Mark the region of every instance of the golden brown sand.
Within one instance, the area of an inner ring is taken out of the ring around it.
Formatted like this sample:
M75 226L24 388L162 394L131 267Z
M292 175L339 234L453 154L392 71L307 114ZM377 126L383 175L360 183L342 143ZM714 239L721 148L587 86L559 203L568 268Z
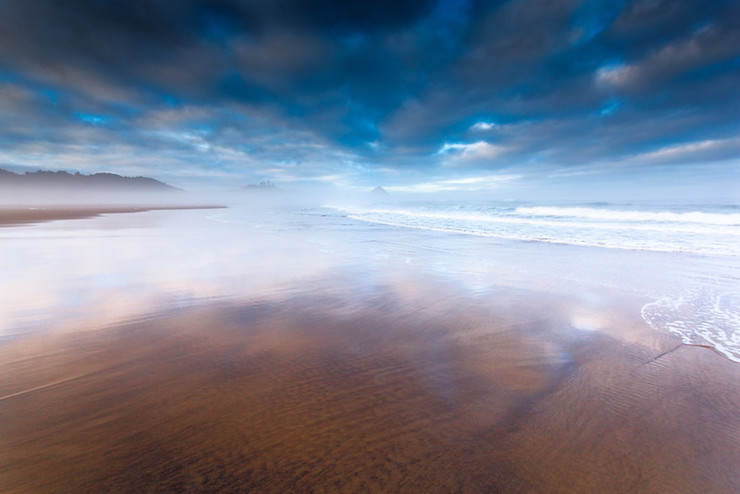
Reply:
M488 302L445 297L401 304L396 293L352 300L342 297L306 296L242 306L223 305L184 310L98 331L26 337L0 345L0 492L441 492L740 492L740 367L705 348L682 346L672 336L646 335L647 344L632 344L604 333L575 331L567 325L562 304L514 298ZM617 324L639 325L639 321L615 320Z
M0 206L0 226L12 226L49 221L90 218L104 214L141 212L159 210L206 209L219 208L223 206L103 206L70 205L66 206L56 206L30 207L23 208L17 207L6 207Z

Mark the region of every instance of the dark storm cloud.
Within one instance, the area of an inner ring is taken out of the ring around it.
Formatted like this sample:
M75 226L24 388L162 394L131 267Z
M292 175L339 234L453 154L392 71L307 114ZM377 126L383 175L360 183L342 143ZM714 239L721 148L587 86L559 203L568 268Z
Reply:
M451 70L418 100L410 100L386 122L387 134L401 142L432 148L442 136L467 142L473 136L464 134L477 120L505 124L534 121L543 122L535 135L503 135L493 132L486 137L492 143L508 143L511 148L520 148L524 159L532 150L547 147L548 155L562 163L631 154L651 147L657 148L669 142L731 136L737 134L738 83L739 31L732 5L710 8L690 21L683 15L679 28L668 29L659 18L641 20L645 30L652 21L661 25L663 37L638 36L634 46L624 41L627 19L636 22L633 3L621 8L597 8L591 15L583 2L542 2L522 0L505 5L480 20L477 34ZM490 160L491 166L507 165L507 160ZM605 153L598 156L584 150ZM621 35L622 44L613 40Z
M4 149L0 161L25 164L33 158L68 167L119 166L152 166L170 176L182 175L281 176L286 179L325 177L336 181L373 180L381 173L436 174L533 168L541 163L564 167L594 162L620 163L631 157L673 159L670 150L689 149L696 160L732 157L740 107L740 11L736 2L685 0L520 0L498 1L460 0L342 2L323 0L170 0L117 1L113 0L6 0L0 3L0 140ZM152 165L130 165L145 156Z
M173 65L182 66L181 76L187 74L180 82L165 77L166 89L189 92L191 79L216 80L240 69L291 69L285 76L294 76L312 62L311 58L303 60L301 55L309 53L290 41L304 41L310 45L331 42L340 46L343 40L360 45L364 36L381 33L412 21L429 7L425 2L331 2L315 0L296 2L233 1L159 0L115 1L77 0L58 2L43 0L8 0L3 3L0 21L0 52L4 65L72 83L79 82L74 76L90 75L120 85L140 83L144 89L146 84L160 82L152 64L166 72ZM262 64L241 66L231 43L251 44L261 50ZM296 66L285 67L292 60Z
M376 119L407 96L401 86L411 91L419 86L387 49L377 43L383 36L409 24L430 11L432 3L384 1L354 3L318 1L232 2L166 1L109 2L86 0L66 2L11 0L3 4L0 19L0 68L68 89L83 91L93 98L104 101L138 105L152 104L159 98L222 104L233 101L280 106L288 116L316 118L319 125L331 119L326 131L342 142L357 144L379 137L374 129Z

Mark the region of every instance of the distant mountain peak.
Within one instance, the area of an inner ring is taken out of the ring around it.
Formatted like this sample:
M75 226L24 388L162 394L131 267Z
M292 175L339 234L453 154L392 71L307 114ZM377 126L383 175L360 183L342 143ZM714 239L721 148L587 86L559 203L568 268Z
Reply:
M378 186L376 187L370 191L370 194L374 196L387 196L391 195L383 188L384 187Z

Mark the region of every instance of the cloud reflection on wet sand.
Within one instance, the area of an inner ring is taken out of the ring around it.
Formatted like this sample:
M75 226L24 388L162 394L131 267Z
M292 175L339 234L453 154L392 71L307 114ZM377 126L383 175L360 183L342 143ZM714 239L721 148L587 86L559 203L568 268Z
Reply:
M95 331L26 336L2 345L0 361L0 490L44 492L73 491L303 491L315 489L342 491L479 491L620 492L635 486L649 492L732 492L740 484L735 468L739 443L731 430L739 408L738 367L707 349L677 346L674 338L653 335L650 345L633 344L602 333L574 328L570 323L570 300L526 294L502 294L482 302L425 279L363 289L337 278L313 285L310 293L239 303L225 302L168 311L133 322ZM603 324L624 325L629 322L611 317Z

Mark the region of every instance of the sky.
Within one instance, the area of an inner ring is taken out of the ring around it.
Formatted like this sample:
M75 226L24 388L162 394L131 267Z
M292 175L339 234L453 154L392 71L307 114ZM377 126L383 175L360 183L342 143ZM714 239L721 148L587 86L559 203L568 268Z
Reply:
M359 191L379 185L398 193L476 191L510 198L546 190L571 195L583 190L620 195L740 195L740 1L642 0L627 1L521 0L375 0L371 2L269 0L1 0L0 5L0 167L17 171L48 169L154 177L185 189L215 189L269 180L285 188L322 187Z

